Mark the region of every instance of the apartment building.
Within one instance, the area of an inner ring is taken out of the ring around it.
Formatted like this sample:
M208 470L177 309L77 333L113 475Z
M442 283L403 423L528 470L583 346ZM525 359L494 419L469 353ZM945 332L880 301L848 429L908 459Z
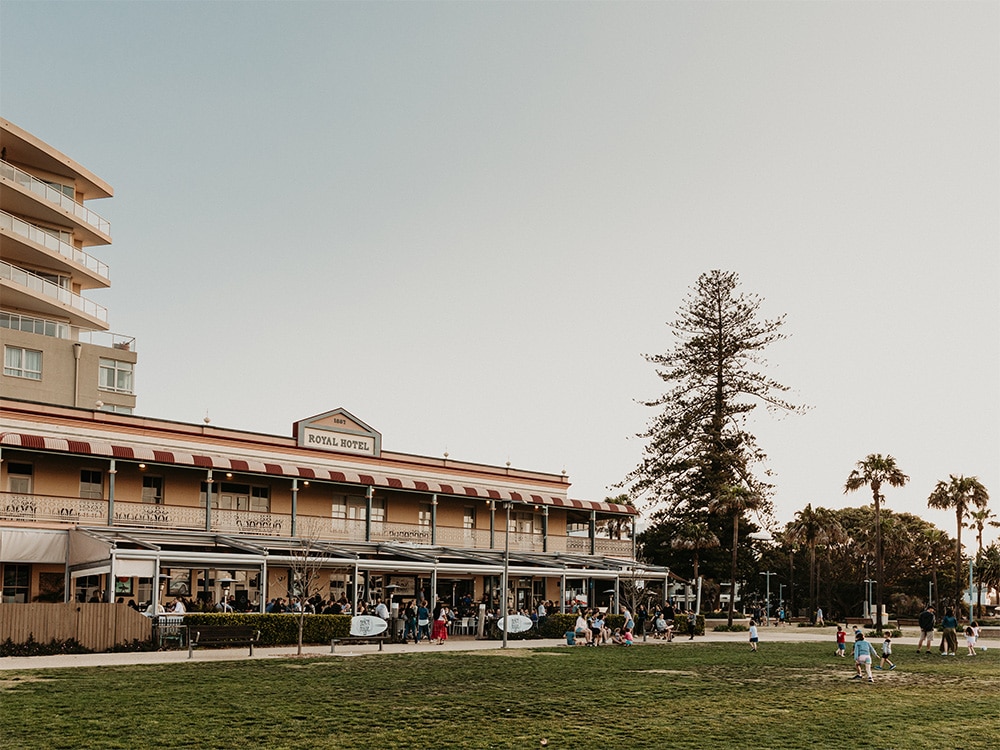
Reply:
M90 252L111 242L109 223L84 203L113 195L109 185L68 157L6 120L0 120L0 184L0 339L5 353L0 393L0 559L3 603L127 598L153 606L179 596L214 602L229 595L245 606L262 610L269 599L300 594L303 559L316 562L309 591L350 600L425 598L527 607L541 600L610 603L622 577L666 578L666 571L644 567L634 560L635 507L606 502L571 499L566 473L548 473L385 451L381 433L342 408L295 421L286 437L144 417L135 413L135 340L109 332L107 311L84 297L86 291L110 286L109 268Z
M4 358L0 389L5 396L69 406L83 406L130 414L137 403L134 390L135 344L133 338L110 332L107 309L85 296L88 291L111 287L109 267L92 253L111 242L110 223L88 205L91 200L112 197L113 190L106 182L53 147L5 119L0 119L0 337Z

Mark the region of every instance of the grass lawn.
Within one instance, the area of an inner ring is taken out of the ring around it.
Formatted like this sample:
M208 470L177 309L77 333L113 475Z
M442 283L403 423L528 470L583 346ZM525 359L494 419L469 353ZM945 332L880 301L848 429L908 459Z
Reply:
M803 748L812 746L846 748L1000 748L1000 653L990 651L975 658L914 655L897 646L897 670L876 673L876 684L851 680L853 662L835 657L830 644L763 643L758 654L737 643L699 643L618 647L378 655L11 672L0 672L0 748L338 748L609 748Z

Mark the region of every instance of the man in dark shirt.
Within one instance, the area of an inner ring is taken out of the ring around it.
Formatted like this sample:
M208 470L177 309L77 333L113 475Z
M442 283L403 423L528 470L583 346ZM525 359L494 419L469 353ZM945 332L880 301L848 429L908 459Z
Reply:
M925 653L929 654L934 632L935 616L933 606L928 605L923 612L919 615L918 622L921 633L918 642L917 649L917 653L920 654L921 645L926 641Z

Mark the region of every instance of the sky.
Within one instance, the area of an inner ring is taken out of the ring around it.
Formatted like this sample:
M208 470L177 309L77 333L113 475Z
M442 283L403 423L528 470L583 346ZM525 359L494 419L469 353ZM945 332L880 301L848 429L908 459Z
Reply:
M885 493L888 509L920 515L955 535L954 513L926 509L926 497L949 474L978 475L1000 513L1000 8L997 2L38 2L6 0L0 5L0 113L110 182L116 196L88 204L112 223L113 245L92 252L111 266L112 288L88 294L108 309L112 332L136 337L138 414L288 436L294 421L341 407L382 433L384 450L569 474L572 498L604 499L640 461L644 444L638 436L656 413L640 403L668 390L644 356L671 348L670 324L699 275L714 268L738 272L743 292L760 296L762 318L785 316L785 339L768 350L768 374L790 387L789 399L811 407L803 416L755 412L750 426L769 458L776 519L783 524L806 504L839 509L868 503L868 493L843 494L844 481L857 462L870 453L892 454L911 481Z

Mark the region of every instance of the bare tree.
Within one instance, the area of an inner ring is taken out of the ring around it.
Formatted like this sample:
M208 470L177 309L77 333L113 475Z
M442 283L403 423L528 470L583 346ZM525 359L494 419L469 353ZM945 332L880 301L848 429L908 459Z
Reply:
M314 535L298 539L296 546L289 549L290 566L290 594L299 599L297 654L302 656L304 626L308 599L312 596L315 584L320 579L320 572L329 562L330 554Z

